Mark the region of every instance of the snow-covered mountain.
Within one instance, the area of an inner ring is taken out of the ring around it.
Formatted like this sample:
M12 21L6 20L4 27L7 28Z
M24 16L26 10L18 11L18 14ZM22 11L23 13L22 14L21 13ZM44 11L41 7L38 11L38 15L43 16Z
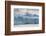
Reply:
M39 22L39 16L35 14L18 14L14 16L14 22L16 25L23 24L38 24Z

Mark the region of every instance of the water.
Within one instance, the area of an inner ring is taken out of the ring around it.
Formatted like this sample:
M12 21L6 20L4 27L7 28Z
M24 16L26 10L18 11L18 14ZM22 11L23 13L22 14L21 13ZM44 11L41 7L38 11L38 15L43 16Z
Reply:
M22 25L13 25L16 27L38 27L40 25L38 24L26 24Z

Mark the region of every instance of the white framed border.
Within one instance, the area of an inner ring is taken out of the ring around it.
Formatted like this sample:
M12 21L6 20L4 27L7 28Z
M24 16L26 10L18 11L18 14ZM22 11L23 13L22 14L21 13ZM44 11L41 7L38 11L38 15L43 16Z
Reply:
M33 30L42 30L42 7L40 6L28 6L16 5L11 5L11 31L22 31ZM37 9L35 8L39 9L39 26L37 27L14 27L14 11L13 13L14 9L15 8L30 8Z

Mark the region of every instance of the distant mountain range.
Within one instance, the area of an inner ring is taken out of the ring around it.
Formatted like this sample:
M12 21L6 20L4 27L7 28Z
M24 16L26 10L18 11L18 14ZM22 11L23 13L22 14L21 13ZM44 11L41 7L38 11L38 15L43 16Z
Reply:
M34 14L27 14L24 16L35 17L40 17L38 15Z
M35 14L18 14L14 15L17 17L18 16L24 16L27 17L25 16L30 17L39 17L39 15Z

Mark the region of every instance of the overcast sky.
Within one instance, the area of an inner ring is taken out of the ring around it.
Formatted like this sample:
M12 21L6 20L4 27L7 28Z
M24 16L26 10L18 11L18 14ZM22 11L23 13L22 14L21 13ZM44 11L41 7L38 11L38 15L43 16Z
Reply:
M30 14L39 14L39 9L35 9L23 8L15 8L14 11L15 14L25 14L27 12Z

